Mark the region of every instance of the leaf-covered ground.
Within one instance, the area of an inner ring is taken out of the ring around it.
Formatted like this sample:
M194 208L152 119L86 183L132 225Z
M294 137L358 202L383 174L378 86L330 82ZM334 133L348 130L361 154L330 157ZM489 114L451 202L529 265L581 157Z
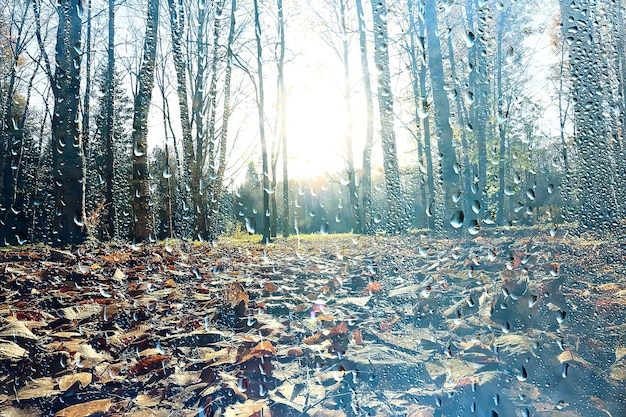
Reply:
M220 241L215 244L175 243L136 247L91 243L65 251L36 246L0 251L0 416L8 416L318 416L584 416L626 416L626 244L617 240L596 240L562 231L555 236L534 230L530 233L495 230L477 238L439 239L417 236L393 237L333 236L281 239L267 247L244 241Z

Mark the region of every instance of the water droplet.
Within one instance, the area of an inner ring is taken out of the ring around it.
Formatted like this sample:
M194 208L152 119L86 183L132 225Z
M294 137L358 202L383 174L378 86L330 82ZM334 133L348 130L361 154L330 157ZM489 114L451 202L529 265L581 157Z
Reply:
M528 376L527 372L524 366L521 366L517 371L516 377L518 381L523 382L527 380Z
M247 391L248 387L248 383L246 379L242 377L238 379L238 384L237 386L239 391L243 393L244 393Z
M474 33L472 31L468 30L465 37L465 43L467 48L472 48L470 47L474 46L476 37Z
M476 200L475 199L472 203L472 212L475 214L479 214L480 212L481 206L480 201Z
M246 217L245 220L246 229L248 233L253 234L255 233L255 228L250 217Z
M450 221L450 225L455 229L458 229L462 227L464 222L464 212L459 210L453 215Z
M480 231L480 225L476 219L474 219L470 221L470 224L468 228L468 232L469 234L474 236L478 234Z

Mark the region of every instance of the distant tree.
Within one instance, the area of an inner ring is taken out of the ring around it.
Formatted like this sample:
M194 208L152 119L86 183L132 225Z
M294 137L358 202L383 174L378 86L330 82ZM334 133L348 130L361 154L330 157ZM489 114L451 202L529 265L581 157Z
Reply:
M123 85L121 74L117 71L113 71L112 79L109 73L109 67L108 62L95 81L98 93L98 98L95 106L98 111L95 119L95 123L97 128L95 138L88 148L91 157L87 160L88 172L88 180L91 184L87 192L89 203L88 208L92 212L98 210L102 210L101 228L99 237L108 239L117 238L129 238L131 234L129 214L132 210L132 197L130 191L130 181L132 177L132 168L129 162L129 152L132 146L132 137L130 133L133 116L133 103L126 95Z
M237 221L241 222L249 233L259 233L262 223L265 216L262 212L262 198L261 183L254 162L248 162L247 169L244 181L241 186L236 189L233 208Z

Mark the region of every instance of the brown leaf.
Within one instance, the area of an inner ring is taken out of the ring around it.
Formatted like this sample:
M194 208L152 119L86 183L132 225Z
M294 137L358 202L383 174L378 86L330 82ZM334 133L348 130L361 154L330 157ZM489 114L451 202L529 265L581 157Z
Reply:
M279 288L275 284L271 282L267 282L264 287L265 291L269 292L267 293L272 293L277 292Z
M242 301L246 307L249 301L249 297L242 284L238 282L230 284L226 287L224 297L225 301L233 307L237 306Z
M381 291L383 288L382 284L376 281L370 281L365 288L365 291L373 293L376 292Z
M348 333L348 328L345 322L341 322L340 324L334 327L329 330L329 337L332 337L337 335L340 334Z
M294 357L302 356L303 355L303 351L301 349L297 348L292 348L287 351L287 356Z
M161 355L155 355L142 359L131 369L129 373L131 376L135 376L144 375L148 373L153 370L160 369L164 366L164 363L169 362L171 358Z
M251 354L252 354L257 357L265 356L270 354L274 355L276 354L276 350L274 346L268 341L261 341L251 350Z
M62 376L59 380L59 389L62 391L66 391L73 385L78 381L81 387L83 388L90 384L92 380L92 374L85 372L79 372L79 373Z
M307 345L312 345L317 343L324 338L322 334L321 333L317 333L315 334L310 336L303 339L303 343Z
M104 413L108 412L114 400L110 399L95 400L85 403L73 405L61 410L54 415L54 417L86 417L98 413Z

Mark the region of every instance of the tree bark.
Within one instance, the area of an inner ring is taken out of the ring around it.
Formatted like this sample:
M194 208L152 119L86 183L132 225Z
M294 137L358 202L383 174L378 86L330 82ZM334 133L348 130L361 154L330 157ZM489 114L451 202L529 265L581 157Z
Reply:
M354 164L353 141L353 132L354 122L352 114L351 86L349 56L350 47L349 44L349 34L346 19L346 0L339 0L340 14L340 34L342 41L342 61L344 73L344 102L346 114L346 126L344 134L345 158L347 177L348 182L347 185L349 197L350 211L354 226L354 232L358 233L362 233L362 228L361 213L359 205L359 198L358 187Z
M187 85L186 68L183 53L182 36L185 23L185 12L182 0L168 0L170 17L173 59L177 82L177 96L178 96L184 153L185 173L184 180L188 181L191 188L195 238L205 240L206 224L206 200L201 180L202 170L197 161L203 160L202 151L202 146L194 148L187 95Z
M489 102L490 94L488 54L488 36L486 27L488 6L479 0L472 0L477 14L477 22L474 29L473 8L472 4L467 3L468 25L473 32L467 36L472 37L473 41L469 49L469 55L468 59L472 66L469 79L469 89L473 96L473 101L471 105L470 118L476 146L478 169L478 188L479 200L482 204L481 213L485 212L487 208L486 196L487 182L487 125L490 115Z
M224 83L224 96L222 120L222 124L220 132L218 169L217 170L217 176L213 186L212 198L210 204L209 230L211 239L217 238L219 214L223 191L224 177L226 166L226 157L229 121L231 113L231 85L232 63L233 56L232 47L235 35L235 12L237 8L237 4L236 0L231 0L230 22L227 46L226 65Z
M115 7L114 0L108 0L108 42L107 59L106 82L107 89L106 102L106 112L104 128L102 134L105 144L105 158L104 163L105 185L104 196L106 211L105 227L106 233L110 238L114 238L117 234L116 227L116 213L114 201L114 178L115 174L114 165L114 122L115 88L114 72L115 60L115 45L114 41L115 25Z
M13 239L15 210L12 210L16 199L16 189L20 170L19 166L23 137L23 117L20 119L16 112L14 105L15 86L17 78L17 68L23 46L23 30L28 9L26 6L18 25L17 37L12 47L12 55L10 61L9 80L5 95L0 102L0 186L2 186L1 200L2 208L0 220L1 231L0 236L7 243ZM29 90L32 84L32 79Z
M152 205L150 201L149 178L147 151L148 118L152 96L152 92L154 84L154 72L156 57L156 48L158 32L159 6L159 1L148 1L148 8L142 65L138 77L138 90L134 100L133 133L133 179L132 183L133 195L134 227L133 235L135 242L143 242L154 238L154 228L152 220Z
M379 72L378 81L378 99L381 124L381 140L383 155L383 165L388 205L387 232L391 234L406 233L406 219L402 207L402 196L398 164L394 123L393 99L391 87L389 62L387 22L387 9L386 0L380 0L372 3L372 10L374 26L375 61Z
M414 14L413 3L409 0L408 6L411 31L410 35L411 64L413 76L413 80L412 84L415 98L416 116L416 122L421 119L421 123L422 137L424 141L424 149L420 150L422 142L418 141L418 150L421 155L423 153L426 165L426 185L427 191L423 194L428 194L423 198L424 212L427 218L427 225L430 230L435 228L435 218L432 211L435 203L435 192L432 156L431 134L429 108L427 97L426 80L427 75L426 68L426 57L425 44L424 23L419 19L416 26ZM415 46L415 36L417 35L419 42L419 52Z
M283 183L282 196L283 203L282 224L282 231L283 237L289 237L291 229L289 197L288 152L287 129L287 114L286 110L287 102L287 94L284 75L285 43L285 29L283 9L283 0L277 0L278 14L279 46L278 73L279 95L280 126L279 139L282 144L282 179Z
M366 138L362 156L362 171L360 188L362 201L361 206L362 213L361 217L362 227L362 233L367 234L372 233L371 185L371 155L373 146L374 124L374 112L373 95L370 76L368 59L367 46L366 29L364 19L364 13L361 0L355 0L357 12L358 22L359 40L361 64L367 117L366 124Z
M450 225L454 228L458 228L463 222L464 214L460 215L457 204L452 198L459 190L456 155L453 145L453 132L450 123L450 113L449 104L445 90L445 82L440 43L437 33L437 14L435 0L424 0L424 9L423 14L426 27L428 60L436 125L439 135L438 145L440 157L440 168L444 198L443 218L446 229Z
M606 153L600 150L608 149L606 130L603 119L601 96L596 93L601 88L597 66L603 46L598 44L594 37L593 14L596 4L596 0L577 0L569 1L561 0L562 21L566 40L569 45L569 55L570 73L573 81L572 92L574 99L573 111L576 134L576 146L580 157L579 192L580 197L579 224L583 227L607 231L614 226L617 202L611 168L612 161L606 159Z
M81 0L60 0L57 5L58 23L55 55L56 61L53 91L55 99L52 123L53 151L53 175L55 188L54 243L62 245L80 243L86 239L85 214L85 172L80 111L81 55Z
M263 230L262 243L268 244L271 240L270 221L269 191L269 168L267 146L265 131L264 92L263 66L262 57L261 30L259 13L258 0L254 0L254 11L255 35L257 50L257 65L258 87L258 94L257 101L259 129L262 151L262 181L263 203Z

